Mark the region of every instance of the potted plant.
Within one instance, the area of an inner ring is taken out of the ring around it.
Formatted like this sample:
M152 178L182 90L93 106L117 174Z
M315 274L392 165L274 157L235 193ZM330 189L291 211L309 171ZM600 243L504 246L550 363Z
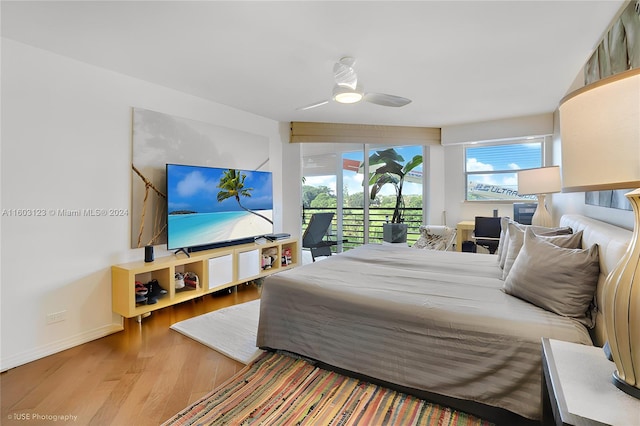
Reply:
M394 187L396 194L395 205L391 221L387 223L383 224L383 238L384 242L403 243L407 241L407 224L404 223L404 199L402 193L403 186L405 178L409 172L421 164L423 160L422 155L415 155L410 161L403 165L404 159L394 148L377 151L372 154L369 159L370 170L373 166L380 165L369 175L370 199L374 200L383 186L390 184Z

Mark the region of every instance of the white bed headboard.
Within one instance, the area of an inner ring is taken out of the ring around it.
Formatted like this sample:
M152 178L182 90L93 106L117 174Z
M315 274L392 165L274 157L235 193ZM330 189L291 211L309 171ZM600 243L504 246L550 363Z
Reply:
M583 248L587 248L594 244L598 244L599 250L600 274L597 287L596 296L596 301L598 308L593 335L594 345L603 346L606 341L606 331L604 325L604 317L601 312L603 287L606 277L609 273L616 265L625 252L631 239L632 231L628 230L590 218L581 215L571 214L563 215L560 221L560 226L568 226L572 228L573 232L583 231L582 244Z

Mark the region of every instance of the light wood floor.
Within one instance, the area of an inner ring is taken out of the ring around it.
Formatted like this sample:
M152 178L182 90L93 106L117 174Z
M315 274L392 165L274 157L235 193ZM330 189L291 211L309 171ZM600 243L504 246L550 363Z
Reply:
M158 425L210 391L240 370L243 365L168 328L173 323L214 310L259 298L259 291L254 285L240 286L231 295L211 296L156 311L139 325L134 319L125 320L125 330L7 371L0 375L2 417L0 421L1 425L66 425ZM54 422L55 416L78 416L65 421L61 418Z

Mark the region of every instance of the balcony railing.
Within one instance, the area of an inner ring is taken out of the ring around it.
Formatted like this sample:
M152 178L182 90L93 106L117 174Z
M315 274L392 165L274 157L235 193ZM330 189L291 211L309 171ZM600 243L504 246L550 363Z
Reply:
M364 208L345 208L343 210L342 233L343 231L342 239L347 240L343 245L343 250L347 250L364 244ZM383 224L389 221L393 214L393 208L389 208L369 207L369 243L382 243L383 239ZM407 238L408 245L413 245L420 236L419 227L422 223L422 208L403 208L404 222L408 225ZM336 213L333 220L329 231L329 235L336 239L337 225L337 218L336 208L303 208L303 216L302 233L304 233L313 213L330 212Z

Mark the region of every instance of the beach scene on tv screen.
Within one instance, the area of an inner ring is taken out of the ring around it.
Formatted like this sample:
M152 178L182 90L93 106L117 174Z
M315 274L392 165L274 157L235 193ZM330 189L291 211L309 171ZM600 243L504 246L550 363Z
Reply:
M174 165L167 165L168 224L168 249L184 248L248 238L273 233L273 201L272 176L270 172Z

